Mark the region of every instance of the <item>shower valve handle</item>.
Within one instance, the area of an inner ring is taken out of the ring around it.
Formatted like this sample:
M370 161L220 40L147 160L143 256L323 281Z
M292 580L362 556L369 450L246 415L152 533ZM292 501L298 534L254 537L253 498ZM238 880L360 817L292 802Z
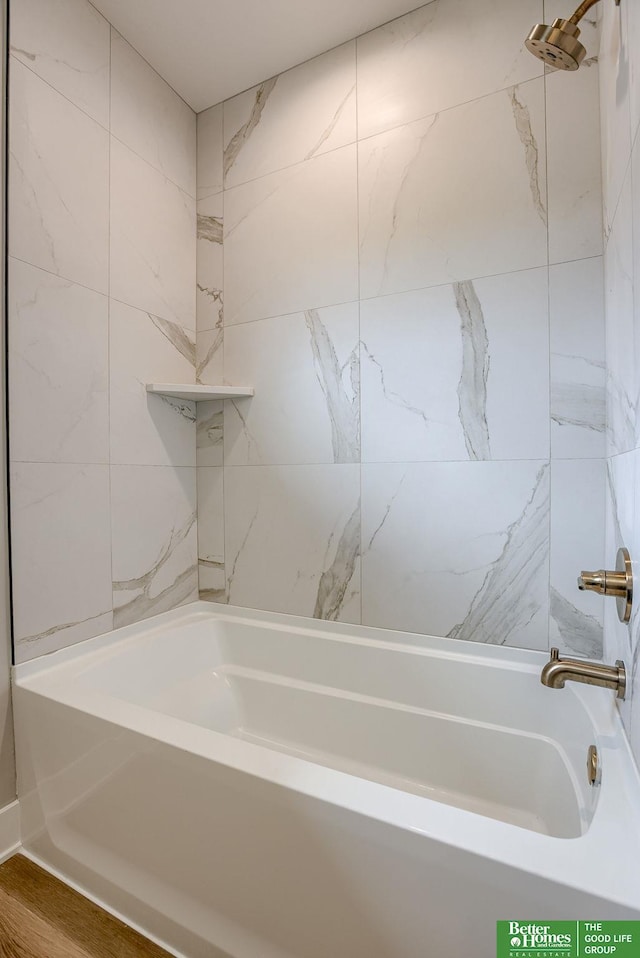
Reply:
M602 595L615 597L617 601L618 615L621 622L628 622L630 618L633 598L633 579L631 559L628 551L623 548L618 550L616 565L616 570L582 571L578 579L578 588L582 591L592 591Z

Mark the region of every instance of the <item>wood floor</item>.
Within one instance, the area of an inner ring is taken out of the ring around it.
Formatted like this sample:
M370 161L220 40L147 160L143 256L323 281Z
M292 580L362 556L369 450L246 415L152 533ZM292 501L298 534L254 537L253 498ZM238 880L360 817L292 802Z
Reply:
M0 958L170 958L167 953L79 894L41 869L23 856L17 855L0 866Z

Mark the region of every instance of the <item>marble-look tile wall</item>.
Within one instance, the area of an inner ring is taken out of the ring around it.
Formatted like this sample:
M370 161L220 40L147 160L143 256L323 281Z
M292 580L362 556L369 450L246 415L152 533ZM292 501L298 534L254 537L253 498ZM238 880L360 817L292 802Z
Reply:
M434 0L416 11L198 115L198 253L197 360L199 381L255 385L256 397L199 408L197 432L200 594L237 605L546 650L550 639L565 650L598 656L602 649L603 602L576 590L576 571L604 560L605 374L597 56L571 78L549 73L523 49L523 36L545 15L543 0ZM584 32L589 50L597 52L597 26L588 21Z
M10 437L15 651L19 662L197 598L195 405L145 394L146 381L194 381L196 358L196 119L194 113L86 0L11 0L9 258Z
M615 561L617 549L624 545L630 550L637 576L640 550L640 381L640 12L636 3L623 3L618 8L612 2L603 4L600 64L605 251L605 286L607 373L607 500L606 557L609 562ZM606 604L604 644L606 660L624 659L631 676L631 693L620 707L636 757L640 762L640 610L636 604L628 627L618 621L614 604Z

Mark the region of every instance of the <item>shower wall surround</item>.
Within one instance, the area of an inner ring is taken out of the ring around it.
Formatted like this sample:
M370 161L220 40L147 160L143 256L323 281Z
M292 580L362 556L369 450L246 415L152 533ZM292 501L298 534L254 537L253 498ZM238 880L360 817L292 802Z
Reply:
M10 435L15 649L19 662L197 598L195 411L193 404L146 396L146 381L195 381L196 121L194 113L86 0L11 0L10 73L9 306Z
M197 367L199 381L254 384L255 399L199 406L197 440L200 582L202 596L236 605L538 649L557 643L562 649L598 657L602 650L602 600L576 591L576 572L604 561L605 397L601 190L597 55L575 75L550 73L521 46L531 23L544 20L543 0L436 0L416 11L206 111L198 116L198 266ZM597 51L597 25L587 21L583 35L589 51ZM573 4L560 2L552 15L568 14Z
M605 245L605 281L608 421L607 426L607 508L606 555L608 562L614 561L617 549L623 544L631 551L637 577L640 554L640 355L640 10L634 0L623 0L619 9L612 3L602 4L601 89ZM622 705L622 712L636 757L640 762L640 699L638 665L640 657L640 604L636 601L629 627L619 623L614 608L606 608L605 629L605 654L608 660L624 659L632 675L631 693Z

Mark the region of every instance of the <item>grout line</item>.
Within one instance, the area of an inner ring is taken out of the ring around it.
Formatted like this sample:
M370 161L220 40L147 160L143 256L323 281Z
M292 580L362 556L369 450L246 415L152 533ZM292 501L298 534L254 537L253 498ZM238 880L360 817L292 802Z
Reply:
M359 564L360 581L359 596L360 624L363 620L364 559L363 550L363 482L362 477L363 407L362 395L363 391L362 361L361 296L361 256L360 233L360 155L359 126L358 42L356 39L354 52L355 58L355 94L356 148L356 222L358 309L358 339L357 343L358 353L359 406L358 411L359 447L358 465L359 475Z
M231 192L247 185L277 174L285 172L323 158L358 143L363 143L404 129L411 126L473 104L498 96L514 87L521 87L538 82L544 78L541 76L511 84L499 89L444 108L438 111L420 116L361 138L356 126L356 137L330 149L304 160L304 158L242 181L227 188Z
M183 186L167 175L165 171L148 159L111 131L111 84L109 84L109 103L108 110L109 118L106 126L71 99L14 54L10 54L10 59L27 70L54 93L83 115L102 130L126 147L130 152L137 156L163 177L167 182L171 184L192 200L196 201L196 196L192 194ZM110 50L109 75L111 71L111 52Z

